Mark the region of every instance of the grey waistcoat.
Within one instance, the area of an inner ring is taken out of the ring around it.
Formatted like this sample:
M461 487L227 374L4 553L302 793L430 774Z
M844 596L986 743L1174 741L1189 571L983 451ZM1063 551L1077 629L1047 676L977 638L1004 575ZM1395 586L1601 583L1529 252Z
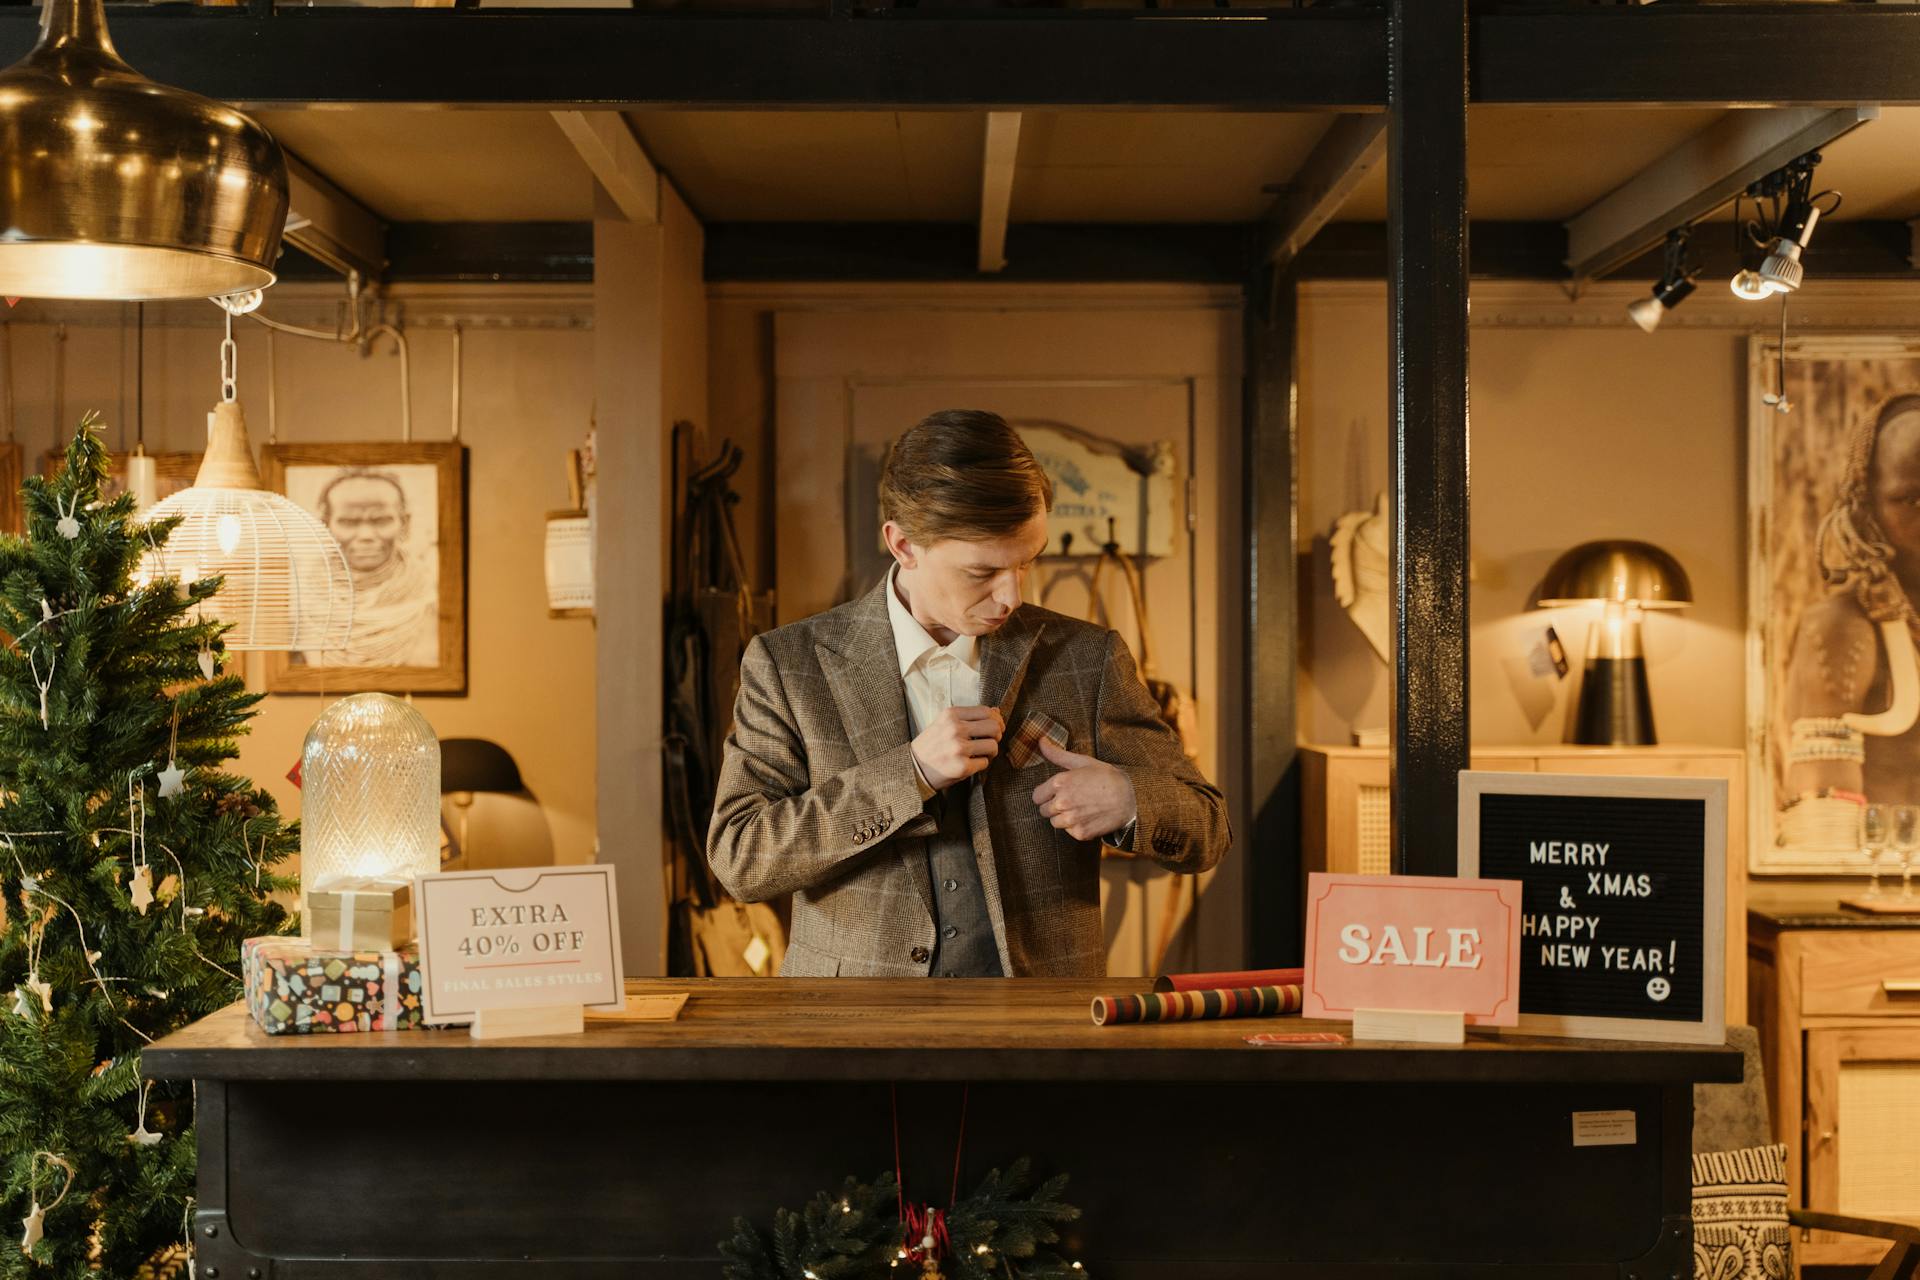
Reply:
M1004 977L979 874L968 816L969 787L963 783L934 798L940 816L938 831L927 840L927 860L934 904L936 943L929 972L934 977Z

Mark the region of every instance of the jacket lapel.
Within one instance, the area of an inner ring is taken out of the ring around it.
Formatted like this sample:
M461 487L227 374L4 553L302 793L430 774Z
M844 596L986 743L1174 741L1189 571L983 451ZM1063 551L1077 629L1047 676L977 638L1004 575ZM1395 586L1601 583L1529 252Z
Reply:
M906 697L885 599L889 584L884 577L879 585L860 600L838 637L823 637L816 644L816 652L857 761L867 763L911 741ZM923 849L902 847L900 856L931 919L934 909L932 887ZM921 825L921 818L908 821L907 828Z
M982 703L1000 709L1005 723L1004 746L1018 727L1014 711L1042 626L1039 611L1022 607L996 632L981 640ZM971 834L979 874L1004 973L1014 973L1008 946L1003 901L993 849L986 796L986 784L990 777L997 787L1011 784L1011 772L1003 754L986 770L975 776L968 799Z

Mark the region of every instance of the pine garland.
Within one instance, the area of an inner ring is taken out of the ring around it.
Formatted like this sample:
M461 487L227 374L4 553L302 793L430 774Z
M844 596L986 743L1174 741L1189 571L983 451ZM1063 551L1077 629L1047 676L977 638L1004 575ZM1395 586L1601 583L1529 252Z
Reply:
M57 476L24 481L28 537L0 537L0 905L0 1277L75 1280L136 1276L182 1243L195 1177L190 1084L144 1080L141 1047L238 999L241 939L283 930L289 915L268 896L297 886L274 869L297 849L297 828L281 822L271 796L223 770L260 701L236 674L202 675L202 654L221 657L220 626L198 616L220 582L144 581L138 571L143 552L163 545L175 522L141 525L128 495L102 500L110 465L91 413L76 432ZM44 1208L43 1238L26 1250L19 1226L36 1203ZM171 764L186 771L178 793L162 799L157 774ZM72 1185L55 1206L65 1175L34 1153L49 1153L72 1165ZM135 881L155 895L144 911L135 908Z
M777 1209L770 1232L764 1232L744 1218L735 1218L732 1236L718 1245L725 1258L724 1280L911 1280L920 1266L905 1257L894 1175L884 1173L868 1184L849 1175L838 1192L821 1191L801 1210ZM971 1194L955 1203L945 1214L950 1245L938 1265L944 1280L1079 1280L1087 1274L1078 1262L1068 1262L1046 1247L1059 1242L1056 1224L1077 1220L1081 1210L1062 1199L1068 1177L1063 1173L1030 1188L1029 1161L1022 1156L1005 1171L991 1170Z

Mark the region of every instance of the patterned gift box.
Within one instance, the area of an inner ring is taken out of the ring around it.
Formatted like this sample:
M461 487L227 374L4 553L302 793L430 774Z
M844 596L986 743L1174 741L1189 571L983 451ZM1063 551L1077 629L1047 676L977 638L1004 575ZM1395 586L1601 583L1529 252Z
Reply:
M338 951L320 948L294 937L257 937L243 942L242 961L247 1004L255 1020L269 1034L413 1029L424 1026L421 1003L422 977L418 949Z

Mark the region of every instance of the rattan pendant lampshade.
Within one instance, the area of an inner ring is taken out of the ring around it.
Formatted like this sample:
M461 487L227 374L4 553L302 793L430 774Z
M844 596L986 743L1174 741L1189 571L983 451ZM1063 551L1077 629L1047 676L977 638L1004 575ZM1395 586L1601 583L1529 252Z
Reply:
M44 0L40 38L32 51L0 76L0 294L38 298L154 300L221 296L271 285L289 205L285 159L275 140L256 122L223 104L143 78L118 56L109 37L102 0Z
M345 651L352 628L353 589L344 555L324 523L283 496L262 490L239 402L223 399L209 415L209 446L193 486L159 502L143 515L149 523L177 515L183 519L161 548L148 554L147 573L189 581L216 576L225 578L220 591L204 606L206 616L230 625L223 639L227 650Z

